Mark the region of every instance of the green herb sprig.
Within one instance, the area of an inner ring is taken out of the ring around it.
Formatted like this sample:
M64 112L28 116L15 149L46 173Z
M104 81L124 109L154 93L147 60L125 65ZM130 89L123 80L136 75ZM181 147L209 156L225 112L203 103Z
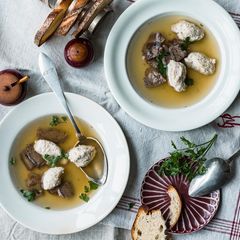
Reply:
M174 176L180 174L184 175L191 181L195 176L204 174L206 171L206 167L203 165L206 160L205 156L217 139L217 134L215 134L209 141L199 144L194 143L184 137L180 138L182 143L187 147L179 150L176 145L172 140L172 145L175 150L170 153L170 157L163 162L158 170L158 174L161 176L165 175L168 176Z
M80 199L86 202L88 202L90 200L89 196L85 193L81 193L79 197Z
M190 41L190 37L187 37L181 44L180 46L183 51L184 51L188 50L189 46L192 42Z
M163 50L156 59L157 61L158 70L163 77L166 78L167 76L167 67L163 62L164 57L168 56L169 54L168 52L164 51Z
M185 79L185 83L187 86L191 86L194 85L194 80L188 77Z
M54 117L53 115L49 124L51 127L57 126L58 125L62 123L65 123L67 121L67 117L65 116L61 116L61 117L54 115Z
M84 193L81 193L79 197L80 199L86 202L87 202L91 199L90 198L87 194L89 193L93 190L97 190L99 186L99 185L91 181L88 181L89 185L90 186L84 186Z
M68 158L68 154L63 151L62 151L60 156L54 156L46 154L43 156L44 160L46 160L48 165L52 167L55 167L58 163L58 162L64 158L66 159Z
M30 202L35 200L36 198L36 192L34 191L27 190L21 189L20 191L22 194L24 198L25 198Z
M15 165L16 163L16 159L15 159L12 157L9 162L11 165Z

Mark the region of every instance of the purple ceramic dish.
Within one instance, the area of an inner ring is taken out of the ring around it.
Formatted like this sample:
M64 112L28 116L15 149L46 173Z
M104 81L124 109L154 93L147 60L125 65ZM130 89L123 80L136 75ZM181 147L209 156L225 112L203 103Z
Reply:
M172 176L166 176L160 177L157 172L162 163L165 159L158 162L152 166L146 174L143 181L141 191L141 203L149 208L149 210L160 209L162 213L164 218L168 221L169 217L169 211L170 199L167 193L167 188L171 185L177 190L181 198L182 202L182 211L179 219L177 223L173 228L168 231L171 233L179 234L183 234L192 233L198 231L209 223L216 213L219 206L220 200L220 190L216 191L206 196L202 197L193 198L188 195L189 181L184 175Z

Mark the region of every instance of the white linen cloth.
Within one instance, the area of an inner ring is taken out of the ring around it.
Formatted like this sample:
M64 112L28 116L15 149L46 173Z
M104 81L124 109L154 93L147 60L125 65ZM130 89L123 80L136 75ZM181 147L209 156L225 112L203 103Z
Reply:
M70 34L66 38L54 37L46 44L39 48L34 45L33 40L35 33L49 12L49 8L38 0L26 0L22 1L10 0L6 1L0 0L0 70L7 68L17 68L28 73L31 77L27 98L50 90L39 73L37 57L40 50L44 51L54 60L60 76L64 84L65 91L74 92L92 99L107 109L118 122L122 128L129 144L131 155L131 169L129 181L124 196L115 210L99 224L80 233L61 236L54 236L37 233L25 228L10 218L4 211L0 208L0 239L35 240L35 239L68 240L82 239L87 240L108 240L115 239L123 240L131 238L129 230L122 229L130 229L138 206L139 192L144 175L151 165L163 157L171 150L170 141L176 140L182 135L199 142L211 137L215 131L219 134L218 143L214 149L209 153L209 157L216 155L227 158L240 146L239 138L240 134L240 96L236 99L232 106L226 112L230 115L224 115L208 125L199 129L182 133L171 133L155 130L144 126L127 115L118 105L110 93L105 79L103 65L103 56L105 43L109 32L112 26L121 13L132 3L126 0L115 0L113 4L114 13L106 18L103 25L98 28L94 35L93 40L96 51L96 57L94 63L88 67L80 70L72 68L65 62L63 54L64 47L71 38ZM222 199L219 211L213 221L202 230L194 234L174 237L180 240L240 239L239 205L240 191L239 183L240 179L240 162L236 161L234 165L235 177L222 191ZM240 23L240 0L217 0L225 9L231 13L237 23ZM12 108L0 106L0 120ZM129 212L128 207L129 202L134 202L135 206ZM194 0L198 5L202 1ZM0 187L5 187L2 182Z

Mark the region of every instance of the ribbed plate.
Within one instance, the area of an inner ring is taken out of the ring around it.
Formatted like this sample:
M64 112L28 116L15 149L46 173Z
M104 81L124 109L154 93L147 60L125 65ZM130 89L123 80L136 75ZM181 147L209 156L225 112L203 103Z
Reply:
M166 177L168 176L160 177L157 172L161 164L165 160L159 160L147 173L143 181L141 191L141 203L149 208L150 210L155 209L160 209L165 219L168 220L169 218L169 211L170 199L166 191L170 185L176 188L182 200L183 205L181 215L179 219L177 224L169 232L178 234L182 234L191 233L199 230L209 223L215 214L218 208L220 200L220 191L216 191L207 196L195 198L190 197L188 194L189 182L187 178L182 175Z

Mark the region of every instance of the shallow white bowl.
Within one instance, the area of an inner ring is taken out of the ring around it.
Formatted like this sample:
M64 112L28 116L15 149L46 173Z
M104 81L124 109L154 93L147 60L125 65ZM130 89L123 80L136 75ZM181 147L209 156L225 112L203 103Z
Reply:
M229 14L220 6L211 0L138 0L123 13L113 27L107 41L104 58L105 72L110 90L120 105L127 113L140 122L150 127L162 130L171 131L182 131L197 128L211 122L224 112L231 104L239 92L240 86L240 33L237 26ZM128 78L126 66L126 58L128 46L135 32L146 22L155 17L167 16L171 14L185 16L195 19L200 22L210 30L218 42L221 53L221 70L215 85L209 94L199 102L189 107L172 109L164 108L150 103L140 96L132 86Z
M18 133L29 123L34 120L46 115L59 114L63 114L64 110L53 93L49 93L39 95L28 100L19 105L4 118L0 125L0 137L1 155L0 180L1 184L0 189L0 204L6 210L9 215L23 225L35 231L52 234L65 234L80 231L90 227L100 221L112 211L120 199L126 186L129 173L129 153L127 143L122 131L114 119L100 106L94 102L88 99L78 95L70 93L66 94L70 107L74 115L84 120L95 128L100 137L108 158L109 170L108 179L104 186L100 187L96 194L91 198L89 202L78 207L66 210L48 210L34 204L26 201L15 187L10 176L10 169L9 160L11 156L11 147Z

